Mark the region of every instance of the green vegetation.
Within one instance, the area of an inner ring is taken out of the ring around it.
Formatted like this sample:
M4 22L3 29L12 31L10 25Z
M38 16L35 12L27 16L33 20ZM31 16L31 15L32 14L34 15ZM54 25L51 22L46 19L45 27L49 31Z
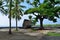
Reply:
M45 24L47 25L42 25L45 27L60 27L60 24Z
M60 27L60 24L45 24L42 26L47 27ZM34 26L39 27L41 25L36 25Z
M19 20L22 18L20 17L24 15L22 13L23 11L22 7L23 8L27 8L23 5L19 5L23 2L24 2L24 0L18 1L20 0L14 0L13 3L14 7L13 5L14 8L12 10L12 15L11 13L12 17L12 18L16 19L16 30L19 30L17 29L18 25L17 27L18 23L18 19Z
M58 2L54 0L53 1L51 0L44 0L43 4L42 2L41 4L40 0L33 0L32 4L31 1L29 4L34 7L32 8L33 7L30 8L25 11L25 14L32 14L36 16L37 17L31 19L35 19L32 21L37 22L39 19L40 21L40 28L38 29L44 29L43 24L43 20L46 19L51 20L49 21L57 22L57 19L55 17L59 18L59 16L57 12L59 12L60 11L60 7L58 6L54 6L59 3L60 3L58 0Z
M32 32L38 31L37 30L32 28L32 30L31 28Z
M50 32L48 32L47 36L60 36L60 33Z

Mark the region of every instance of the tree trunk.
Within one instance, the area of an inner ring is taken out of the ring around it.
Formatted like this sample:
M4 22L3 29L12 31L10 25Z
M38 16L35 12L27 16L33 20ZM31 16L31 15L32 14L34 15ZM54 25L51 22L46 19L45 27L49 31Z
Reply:
M17 18L18 14L17 16L18 10L18 5L17 0L16 1L16 31L18 31L17 26L17 20L18 22Z
M18 31L17 24L17 15L16 18L16 31Z
M40 30L44 29L43 24L43 18L40 18L40 28L38 29L42 29Z
M9 25L10 23L9 27L10 25L9 30L9 34L12 34L11 29L11 10L12 6L11 8L12 2L12 0L10 0L10 5L9 16Z
M9 25L10 23L9 27L10 25L9 30L9 34L12 34L11 29L11 17L9 20Z

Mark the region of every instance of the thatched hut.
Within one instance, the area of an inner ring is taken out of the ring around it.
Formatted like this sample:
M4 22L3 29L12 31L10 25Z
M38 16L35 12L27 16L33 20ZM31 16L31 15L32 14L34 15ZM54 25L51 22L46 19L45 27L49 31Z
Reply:
M26 19L25 19L23 23L23 28L27 29L25 28L31 28L31 21Z

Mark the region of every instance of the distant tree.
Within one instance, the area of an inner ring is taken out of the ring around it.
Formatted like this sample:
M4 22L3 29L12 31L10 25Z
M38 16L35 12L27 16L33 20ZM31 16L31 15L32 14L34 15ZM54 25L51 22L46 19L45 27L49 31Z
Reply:
M40 0L34 0L31 4L31 2L28 3L34 7L28 9L28 10L25 11L25 14L32 14L36 16L35 19L37 22L39 18L40 22L40 28L38 29L44 29L43 24L43 20L45 19L49 19L51 21L56 22L58 20L54 17L58 17L59 18L58 12L60 11L60 6L55 6L55 5L60 3L60 2L57 1L57 2L54 0L44 0L43 4L42 2L41 4Z

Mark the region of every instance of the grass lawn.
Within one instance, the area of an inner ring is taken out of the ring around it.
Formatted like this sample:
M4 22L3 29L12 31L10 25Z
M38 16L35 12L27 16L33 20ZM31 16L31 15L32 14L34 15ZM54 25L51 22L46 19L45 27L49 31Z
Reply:
M50 36L60 36L60 33L50 32L48 32L47 35Z

